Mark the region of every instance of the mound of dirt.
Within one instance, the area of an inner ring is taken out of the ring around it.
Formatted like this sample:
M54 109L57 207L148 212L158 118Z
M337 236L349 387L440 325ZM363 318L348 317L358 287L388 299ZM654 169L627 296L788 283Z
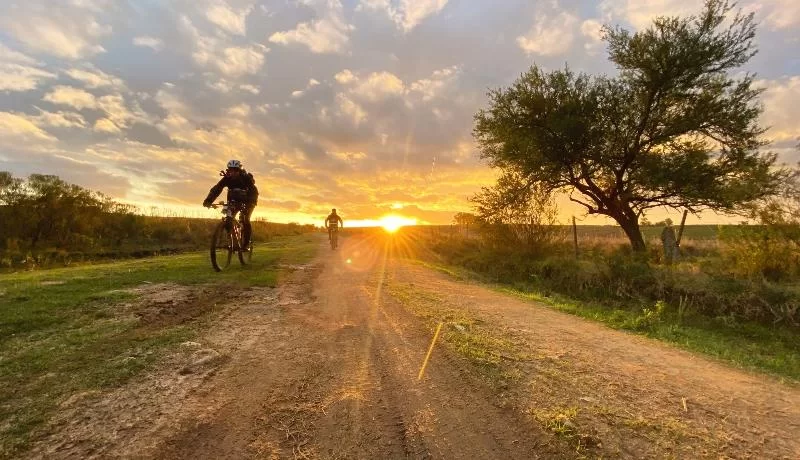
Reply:
M213 309L220 302L225 298L225 288L217 286L187 286L170 283L161 283L157 284L145 284L126 291L136 295L135 300L126 303L119 308L128 313L138 317L142 326L163 327L181 324L194 319Z

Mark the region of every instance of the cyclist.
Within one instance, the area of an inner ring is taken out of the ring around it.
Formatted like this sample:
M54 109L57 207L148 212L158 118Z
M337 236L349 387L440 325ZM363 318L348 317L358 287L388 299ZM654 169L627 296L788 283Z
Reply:
M340 224L343 228L343 222L341 218L337 213L336 209L334 207L330 214L326 217L325 222L325 228L328 230L329 240L331 240L331 235L333 231L337 231Z
M207 197L203 202L203 206L210 207L215 199L219 196L224 188L228 187L227 201L240 203L240 216L243 232L243 247L249 248L249 244L251 235L251 228L250 217L253 212L258 200L258 192L253 175L245 170L242 166L241 161L234 159L227 162L226 170L219 173L223 176L216 185L212 187Z

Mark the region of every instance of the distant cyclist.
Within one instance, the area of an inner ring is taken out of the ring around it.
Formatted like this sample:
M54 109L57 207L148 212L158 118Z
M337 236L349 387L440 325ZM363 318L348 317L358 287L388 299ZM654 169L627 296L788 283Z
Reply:
M334 208L329 215L325 218L325 228L328 230L329 240L331 239L331 235L333 231L337 231L340 224L343 228L343 222L341 218L337 213L336 209Z
M241 161L233 159L228 162L225 171L220 173L223 176L216 185L212 187L207 197L203 202L203 206L210 207L215 199L219 196L225 187L228 187L227 202L235 202L239 204L240 208L240 219L242 224L243 232L242 238L244 247L248 249L251 235L251 228L250 217L253 212L258 200L258 192L253 175L245 170L242 166Z

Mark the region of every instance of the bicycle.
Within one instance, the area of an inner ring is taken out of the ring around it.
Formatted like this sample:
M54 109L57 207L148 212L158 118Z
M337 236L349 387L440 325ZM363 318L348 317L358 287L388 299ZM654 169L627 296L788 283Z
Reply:
M331 225L329 228L329 238L332 251L333 250L335 250L338 246L338 226L336 225Z
M243 210L244 205L234 201L227 202L212 203L211 207L215 209L221 207L223 216L221 221L215 229L212 238L210 248L210 257L212 266L217 273L230 266L234 251L236 252L241 265L246 265L251 262L252 258L253 248L252 237L247 248L242 248L242 225L235 216L239 212Z

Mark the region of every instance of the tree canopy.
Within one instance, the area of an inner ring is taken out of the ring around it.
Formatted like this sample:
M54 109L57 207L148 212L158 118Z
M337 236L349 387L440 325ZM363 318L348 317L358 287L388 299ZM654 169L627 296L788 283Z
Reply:
M547 72L534 65L509 87L489 92L490 107L477 113L474 133L483 157L502 172L497 188L502 199L510 202L528 199L527 191L536 187L546 192L564 191L590 214L607 215L620 224L636 251L645 248L638 221L645 211L654 207L685 208L695 213L706 209L727 213L741 212L746 205L776 193L789 170L776 167L776 154L764 152L763 129L757 122L762 110L752 74L739 74L737 70L756 53L753 41L756 29L752 14L733 13L733 6L721 0L708 0L700 14L687 17L659 17L646 29L633 33L618 27L604 27L604 40L608 43L609 58L620 71L613 77L572 72L569 68Z

